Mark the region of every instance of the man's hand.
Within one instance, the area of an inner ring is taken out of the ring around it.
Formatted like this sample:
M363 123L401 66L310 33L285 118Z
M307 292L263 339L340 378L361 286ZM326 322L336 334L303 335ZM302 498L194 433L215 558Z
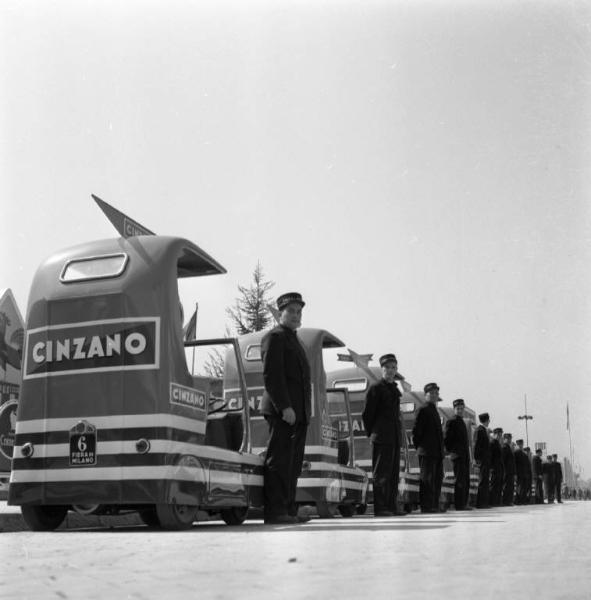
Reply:
M290 406L282 411L282 419L290 425L294 425L296 421L296 417L295 412Z

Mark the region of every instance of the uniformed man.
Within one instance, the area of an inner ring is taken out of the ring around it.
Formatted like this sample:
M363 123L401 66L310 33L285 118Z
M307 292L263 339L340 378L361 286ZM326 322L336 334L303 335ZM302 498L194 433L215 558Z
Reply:
M470 481L470 458L469 441L467 428L463 418L464 413L465 403L463 399L457 399L453 401L453 406L455 417L447 421L444 436L444 445L449 454L452 461L455 480L454 487L454 505L456 510L473 510L468 505L469 501Z
M544 487L546 499L548 504L551 504L555 502L555 498L554 494L555 488L555 475L553 462L552 455L548 455L545 463L543 463L542 468L544 483Z
M532 466L533 476L535 491L535 504L543 504L544 502L543 480L542 459L542 449L538 448L535 453L535 455L532 460Z
M502 502L503 506L513 506L514 500L515 478L515 471L516 471L514 455L512 447L512 434L508 433L503 433L503 444L501 450L504 473L503 483Z
M479 468L479 479L476 503L476 508L483 509L490 507L489 496L490 462L491 462L490 449L490 445L488 428L490 421L490 417L488 413L483 413L478 416L480 423L476 430L474 437L474 458Z
M531 504L532 500L532 486L533 480L532 459L532 455L530 447L525 447L524 451L526 455L527 459L526 467L527 467L526 493L526 504Z
M563 475L561 465L558 461L558 457L557 454L553 454L553 460L555 479L555 496L558 503L562 503L561 488L563 479Z
M268 424L270 434L264 465L264 482L265 522L273 524L296 523L303 519L298 519L295 499L297 483L302 467L307 429L311 408L311 384L310 367L305 351L298 338L296 331L301 325L302 309L305 305L300 293L291 292L280 296L276 301L279 312L279 325L267 333L262 340L261 347L265 391L262 398L261 409Z
M490 493L490 502L491 506L501 506L502 502L502 494L504 475L504 471L502 457L502 448L501 444L503 433L503 428L495 428L493 431L493 436L490 442L491 468Z
M390 516L403 516L407 513L398 510L398 488L400 464L401 419L400 414L400 403L401 393L396 384L396 378L398 366L397 359L394 354L386 354L380 357L379 361L382 372L382 379L369 388L366 397L366 403L362 415L364 426L372 445L373 492L374 502L374 515L379 517Z
M439 501L443 477L443 457L444 453L443 434L440 417L436 407L439 400L439 386L435 383L428 383L424 388L427 404L419 409L412 434L414 444L419 458L420 474L420 488L419 488L421 512L426 513L434 513L439 512Z
M527 504L527 490L528 468L529 460L524 451L524 441L520 439L515 442L517 447L514 452L514 456L516 471L516 492L515 503L519 505Z

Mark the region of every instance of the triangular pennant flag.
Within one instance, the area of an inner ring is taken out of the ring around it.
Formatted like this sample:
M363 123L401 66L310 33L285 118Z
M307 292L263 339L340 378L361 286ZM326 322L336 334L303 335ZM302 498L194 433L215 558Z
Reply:
M155 233L140 224L93 194L91 194L92 197L122 237L127 238L140 235L155 235Z
M367 375L368 375L369 379L375 382L379 381L379 376L374 373L372 369L369 368L368 364L371 359L372 355L360 355L348 348L347 347L352 362L359 368Z
M196 340L197 309L198 311L197 306L195 310L188 323L183 327L183 336L185 341Z
M279 324L280 322L280 311L270 304L266 304L269 311L272 315L276 323Z

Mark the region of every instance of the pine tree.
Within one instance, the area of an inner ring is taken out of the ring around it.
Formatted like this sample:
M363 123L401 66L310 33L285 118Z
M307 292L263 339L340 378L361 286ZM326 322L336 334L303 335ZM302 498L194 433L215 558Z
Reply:
M272 281L266 281L264 275L262 267L259 260L254 270L252 282L249 287L238 285L238 289L240 296L236 299L235 306L226 309L227 314L231 319L234 327L239 335L263 330L270 324L274 322L273 317L268 307L268 305L271 301L267 294L276 283Z

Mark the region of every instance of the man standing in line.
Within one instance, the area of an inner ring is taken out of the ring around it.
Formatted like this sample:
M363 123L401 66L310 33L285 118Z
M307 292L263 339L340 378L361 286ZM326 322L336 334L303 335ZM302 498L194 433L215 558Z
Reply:
M554 492L555 488L555 478L554 465L552 460L553 456L549 454L547 457L547 462L543 463L542 468L544 483L545 496L546 496L548 505L555 502Z
M514 453L514 457L516 470L516 481L517 485L515 503L519 505L526 504L526 495L528 459L523 449L524 442L521 438L515 442L517 446Z
M490 443L491 463L490 499L491 506L501 506L502 502L502 493L504 474L501 443L503 432L502 428L495 428L493 431L493 437Z
M553 459L555 482L555 496L558 503L562 503L562 499L561 495L562 491L561 488L563 479L563 475L561 465L558 461L558 457L557 454L553 454Z
M455 479L454 490L454 504L456 510L473 510L468 506L470 486L470 459L468 435L467 429L463 417L465 404L463 399L457 399L453 401L453 406L455 418L447 420L444 437L444 444L446 449L449 453L452 461Z
M419 409L412 434L414 444L419 458L420 474L420 495L421 513L434 513L439 512L439 501L443 477L443 457L444 453L443 434L440 417L437 408L437 403L439 399L439 386L435 383L428 383L424 388L427 404Z
M261 410L269 426L269 437L264 466L264 485L265 523L275 524L299 523L295 499L297 483L302 467L307 429L311 408L311 379L309 361L295 331L301 326L302 309L305 305L300 294L293 292L279 296L277 306L280 314L279 325L267 333L262 340L261 349L265 390L262 397Z
M398 488L400 465L400 433L401 429L400 406L401 393L396 384L396 379L398 364L395 354L384 354L379 360L382 371L382 379L370 387L366 396L366 402L362 417L365 429L372 445L373 494L374 502L374 516L380 517L389 516L405 516L406 513L398 510Z
M542 459L542 449L538 448L533 458L532 463L533 476L535 487L535 504L543 504L544 502L543 480Z
M512 434L506 432L503 436L502 456L504 473L503 484L502 502L503 506L513 506L514 501L515 475L516 468L514 455L511 442L512 442Z
M476 430L474 438L474 458L479 468L479 480L476 504L476 508L482 509L489 508L489 488L490 466L491 458L488 428L490 421L490 417L488 413L481 413L479 417L480 424Z
M526 467L526 481L525 500L525 504L531 504L532 490L533 477L532 466L532 456L530 447L525 447L524 452L527 458Z

